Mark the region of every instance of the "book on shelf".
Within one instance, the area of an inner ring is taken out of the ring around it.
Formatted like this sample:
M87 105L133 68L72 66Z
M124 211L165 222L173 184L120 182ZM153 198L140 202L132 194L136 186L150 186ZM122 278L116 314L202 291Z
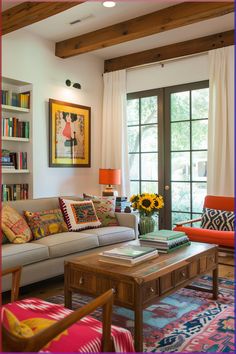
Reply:
M142 235L142 239L146 239L163 240L169 240L181 237L186 235L184 232L180 231L176 231L161 229L163 230L159 230Z
M156 251L156 249L151 247L144 247L133 245L125 245L127 246L123 246L119 247L109 250L103 252L102 254L103 256L112 257L119 257L125 259L134 259L147 254Z
M18 170L26 170L27 168L27 152L10 152L9 150L3 149L2 151L1 164L4 169L11 168Z
M2 201L13 201L17 200L28 199L29 185L27 184L2 184Z
M2 100L2 105L7 105L17 107L25 108L29 109L30 107L30 93L29 91L20 93L14 92L10 90L2 90L1 94Z
M146 255L138 257L139 258L129 259L124 259L120 257L108 257L101 254L100 255L99 261L112 264L125 266L130 267L137 265L145 261L150 260L157 257L158 256L158 252L156 249L155 252L146 254Z
M2 118L2 136L5 137L14 137L25 138L29 138L29 122L27 121L19 121L19 119L15 117L9 117L5 118Z

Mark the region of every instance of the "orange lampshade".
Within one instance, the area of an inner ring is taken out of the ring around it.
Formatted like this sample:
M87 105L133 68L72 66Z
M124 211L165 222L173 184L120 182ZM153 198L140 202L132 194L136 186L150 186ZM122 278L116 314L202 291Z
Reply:
M99 169L99 184L110 185L120 185L121 183L121 173L120 169Z

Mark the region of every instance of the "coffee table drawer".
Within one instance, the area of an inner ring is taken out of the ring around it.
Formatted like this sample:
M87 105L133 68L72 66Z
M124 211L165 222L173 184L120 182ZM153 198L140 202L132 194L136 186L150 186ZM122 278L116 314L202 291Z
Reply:
M123 302L125 304L129 305L133 305L134 303L134 287L132 283L121 281L114 280L108 277L100 277L98 276L96 280L97 285L96 290L97 288L97 293L98 295L103 293L110 289L114 289L114 300L119 302Z
M160 293L161 295L165 293L174 288L174 272L167 274L164 276L160 277Z
M82 291L86 291L87 292L93 294L96 292L96 276L93 274L88 272L84 272L79 270L73 269L71 269L70 274L70 286Z
M207 262L207 269L211 269L215 264L216 266L216 253L212 253L212 254L207 255L206 264Z
M159 284L158 280L154 280L149 282L148 282L144 284L144 286L142 290L142 294L143 300L144 303L159 295Z
M175 285L179 285L184 282L189 278L188 270L187 266L185 266L183 267L178 269L174 272L175 278Z

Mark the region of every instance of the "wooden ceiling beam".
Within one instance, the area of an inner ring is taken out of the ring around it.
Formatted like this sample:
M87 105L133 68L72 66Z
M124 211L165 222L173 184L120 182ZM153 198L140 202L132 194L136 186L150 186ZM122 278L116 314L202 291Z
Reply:
M186 56L204 52L210 50L227 46L234 44L234 30L215 34L208 36L199 38L182 42L176 43L169 45L128 55L115 58L104 61L104 71L109 72L128 68L146 64L155 62L159 62L164 60Z
M2 35L12 32L16 30L40 21L64 11L71 8L84 2L85 1L73 2L32 2L28 1L22 3L7 10L2 13Z
M147 36L155 34L191 24L201 21L216 17L221 16L234 11L234 2L184 2L179 4L139 17L123 22L82 35L56 43L56 56L63 58L65 58L107 47Z

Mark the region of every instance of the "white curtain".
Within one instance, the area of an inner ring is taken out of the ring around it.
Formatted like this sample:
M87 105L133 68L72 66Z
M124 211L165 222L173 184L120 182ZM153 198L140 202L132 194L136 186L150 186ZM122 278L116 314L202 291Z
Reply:
M223 48L209 51L209 108L208 143L208 167L207 190L208 194L215 195L223 195L234 196L234 46L233 46Z
M122 196L130 196L130 190L129 173L128 158L127 134L126 111L126 70L122 70L103 74L104 84L103 109L102 132L102 161L101 168L116 168L121 169L121 185L119 189Z

